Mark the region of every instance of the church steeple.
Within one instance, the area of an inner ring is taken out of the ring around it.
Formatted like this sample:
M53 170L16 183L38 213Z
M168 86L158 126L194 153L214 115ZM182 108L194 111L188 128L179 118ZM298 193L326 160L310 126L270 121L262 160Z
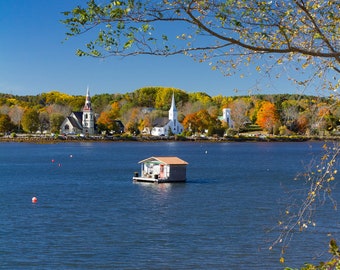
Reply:
M173 121L177 121L177 109L175 103L174 92L172 95L172 99L171 106L169 112L169 120Z
M83 109L83 115L82 119L83 131L84 134L94 134L94 113L92 109L89 88L87 88L87 90L85 102Z
M92 111L91 100L90 96L89 87L87 89L85 104L83 108L83 111Z

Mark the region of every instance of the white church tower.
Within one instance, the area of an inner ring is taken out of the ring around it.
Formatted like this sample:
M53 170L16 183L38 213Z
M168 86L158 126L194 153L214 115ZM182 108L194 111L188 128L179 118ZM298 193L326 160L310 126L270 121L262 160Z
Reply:
M86 98L84 107L83 108L82 124L83 128L83 133L91 135L95 133L94 128L94 121L95 121L94 117L94 113L92 109L91 102L90 94L89 92L89 88L87 88Z
M234 124L231 118L231 109L229 108L223 108L223 119L222 117L223 121L225 121L227 123L229 127L233 128L234 126Z
M177 109L175 104L174 93L172 96L171 108L170 106L169 113L169 117L168 117L170 121L176 121L177 119Z
M179 124L178 117L178 112L175 103L174 94L173 92L171 106L169 110L169 117L170 127L172 131L173 134L179 134L183 132L183 127L180 122Z

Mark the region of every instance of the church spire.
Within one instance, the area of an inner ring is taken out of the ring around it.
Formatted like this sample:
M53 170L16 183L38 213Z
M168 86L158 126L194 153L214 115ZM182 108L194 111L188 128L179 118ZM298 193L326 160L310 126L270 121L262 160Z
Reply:
M83 108L83 111L92 111L91 100L90 96L89 87L87 87L86 97L85 102L85 104Z
M171 106L169 110L169 120L173 121L177 121L177 109L175 103L174 92L172 95L172 99Z
M173 92L172 97L171 107L170 110L173 111L177 111L177 109L175 103L174 93Z
M86 97L85 102L83 109L82 121L83 131L84 134L90 134L90 135L94 134L94 121L95 121L94 117L94 113L92 109L91 102L89 87L87 87Z

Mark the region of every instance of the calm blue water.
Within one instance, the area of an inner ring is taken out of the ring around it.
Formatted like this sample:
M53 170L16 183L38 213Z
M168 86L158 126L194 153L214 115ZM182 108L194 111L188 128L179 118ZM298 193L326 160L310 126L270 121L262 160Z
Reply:
M277 223L282 206L281 201L288 196L286 191L302 188L302 183L293 180L297 173L304 170L304 166L321 153L321 143L185 143L177 142L143 143L130 142L126 143L71 143L46 145L18 143L1 143L0 149L0 269L283 269L279 262L279 249L267 250L278 231L270 231ZM339 236L339 222L338 213L333 211L323 211L320 216L322 226L309 232L295 235L286 254L286 266L297 267L306 262L313 262L312 257L328 250L328 233L332 233L333 237ZM175 155L189 162L187 172L188 182L180 184L141 184L132 182L133 172L141 170L137 161L156 155ZM30 203L33 196L38 198L38 204Z

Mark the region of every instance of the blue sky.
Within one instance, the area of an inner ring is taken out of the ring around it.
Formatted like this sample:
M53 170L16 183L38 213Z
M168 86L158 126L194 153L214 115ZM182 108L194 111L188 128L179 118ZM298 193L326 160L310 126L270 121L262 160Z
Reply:
M205 92L212 96L221 95L226 96L245 95L256 86L259 79L258 74L245 71L249 76L242 80L239 76L225 77L218 71L212 71L207 63L198 63L185 56L176 56L164 58L152 56L142 56L126 58L108 58L104 60L75 56L76 48L81 48L83 44L79 38L72 38L64 43L66 28L60 21L64 17L60 12L69 10L86 1L76 0L0 0L0 92L18 95L35 95L54 90L73 95L84 95L88 85L92 95L104 93L121 93L132 92L139 88L147 86L161 86L178 88L188 92ZM262 89L260 93L288 93L294 87L283 79L279 81L261 81ZM236 94L234 88L239 90Z

